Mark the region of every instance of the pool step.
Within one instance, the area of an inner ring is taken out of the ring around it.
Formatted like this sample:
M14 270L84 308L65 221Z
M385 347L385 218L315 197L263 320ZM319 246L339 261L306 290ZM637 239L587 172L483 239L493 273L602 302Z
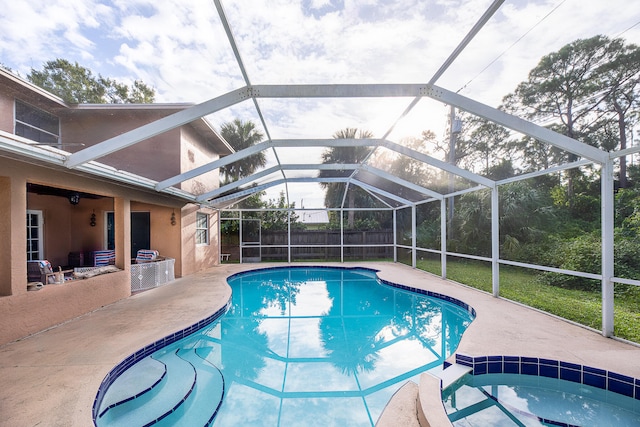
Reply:
M454 383L465 375L473 370L473 368L466 366L458 364L453 364L436 375L438 377L442 380L441 386L442 390L446 389Z
M160 384L161 380L165 377L167 369L165 364L150 357L146 357L135 364L120 375L109 388L105 394L98 412L100 418L109 410L132 399L141 398L145 394L149 392Z
M197 376L196 384L193 391L184 403L168 416L155 425L159 427L170 426L208 426L216 415L224 396L224 380L222 374L218 368L205 359L199 356L196 349L180 350L177 355L188 362L195 368Z
M158 357L158 360L165 364L167 368L167 372L158 385L135 399L129 400L108 410L99 420L99 425L113 427L123 426L123 427L151 425L168 416L182 406L194 389L196 382L196 370L189 362L181 358L174 352L168 352Z

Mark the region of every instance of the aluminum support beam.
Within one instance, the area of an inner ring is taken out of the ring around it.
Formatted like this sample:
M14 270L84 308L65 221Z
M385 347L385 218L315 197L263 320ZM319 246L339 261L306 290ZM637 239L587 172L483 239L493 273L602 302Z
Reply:
M499 297L499 285L500 281L499 274L499 251L500 247L499 240L500 236L499 233L499 188L497 186L491 190L491 218L492 260L492 293L494 297Z
M612 280L614 275L614 175L613 160L610 160L603 165L601 172L601 209L602 265L602 334L606 337L611 337L614 332L614 284Z
M361 170L369 172L375 175L395 183L403 187L405 187L420 193L427 195L436 199L442 199L444 196L441 194L405 180L397 177L396 176L377 168L366 165L362 165L360 168Z
M447 201L445 197L440 200L440 207L441 211L440 216L440 229L441 241L441 277L446 280L447 276Z
M433 99L438 100L461 109L488 120L537 139L548 143L554 146L601 164L605 163L610 154L599 149L525 120L445 89L434 86L425 90L425 95Z
M416 226L417 220L416 206L414 203L411 207L412 234L412 267L417 269L417 224Z
M67 167L71 168L130 146L154 136L186 124L210 114L241 102L251 97L251 89L243 87L189 108L175 113L89 147L72 154L65 163Z

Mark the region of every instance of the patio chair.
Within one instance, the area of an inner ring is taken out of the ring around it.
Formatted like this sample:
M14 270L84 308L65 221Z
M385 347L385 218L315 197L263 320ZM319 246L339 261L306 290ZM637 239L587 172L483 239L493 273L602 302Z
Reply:
M162 260L159 256L159 252L156 250L152 250L142 249L137 251L135 262L137 264L152 262Z
M63 283L58 281L59 274L61 274L65 281L73 279L73 270L62 270L60 267L57 272L53 271L51 264L48 260L39 260L38 265L40 270L41 278L41 282L44 284L48 284Z

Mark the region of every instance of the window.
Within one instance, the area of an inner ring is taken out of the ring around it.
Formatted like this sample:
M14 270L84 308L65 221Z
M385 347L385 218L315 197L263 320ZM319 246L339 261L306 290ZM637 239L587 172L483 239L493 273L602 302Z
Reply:
M58 117L20 101L16 99L15 106L15 134L34 141L44 144L59 144L60 135L59 121Z
M43 232L42 228L43 220L42 211L31 210L27 210L27 214L26 218L27 222L27 261L39 260L42 259L43 251Z
M196 213L196 244L201 245L205 245L209 244L209 215L202 213Z

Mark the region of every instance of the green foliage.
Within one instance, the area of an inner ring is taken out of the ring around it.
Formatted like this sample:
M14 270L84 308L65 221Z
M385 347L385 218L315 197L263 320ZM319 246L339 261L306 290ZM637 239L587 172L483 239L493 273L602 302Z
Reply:
M235 119L231 122L224 123L221 127L220 134L236 152L249 148L259 143L263 140L264 136L261 132L257 130L254 123L250 121L245 122L239 119ZM224 179L224 185L249 176L253 174L258 170L266 165L266 154L262 151L232 163L221 167L220 172Z
M555 245L550 251L547 261L553 266L567 270L597 274L601 273L602 260L600 235L596 233L587 233L568 240L557 239ZM640 278L640 239L636 238L630 239L618 230L615 240L614 257L614 272L617 277L635 279ZM596 291L600 289L600 281L587 279L575 276L555 273L544 273L539 278L546 284L572 289L579 289L591 291ZM625 286L617 286L616 292L624 292L628 290Z
M501 266L500 271L500 296L595 329L601 329L601 295L599 290L570 289L551 286L541 280L536 272L525 269ZM615 290L614 315L614 334L618 337L640 343L640 288L634 286L616 285ZM451 261L447 262L447 275L450 279L486 292L492 292L491 264L473 261ZM418 260L418 268L438 274L440 270L440 262L434 259Z
M107 103L153 103L155 98L155 90L140 81L135 81L131 86L100 75L95 76L92 71L76 63L72 63L64 59L57 59L45 63L42 70L31 69L27 77L29 81L58 96L68 103L94 103L98 104Z

